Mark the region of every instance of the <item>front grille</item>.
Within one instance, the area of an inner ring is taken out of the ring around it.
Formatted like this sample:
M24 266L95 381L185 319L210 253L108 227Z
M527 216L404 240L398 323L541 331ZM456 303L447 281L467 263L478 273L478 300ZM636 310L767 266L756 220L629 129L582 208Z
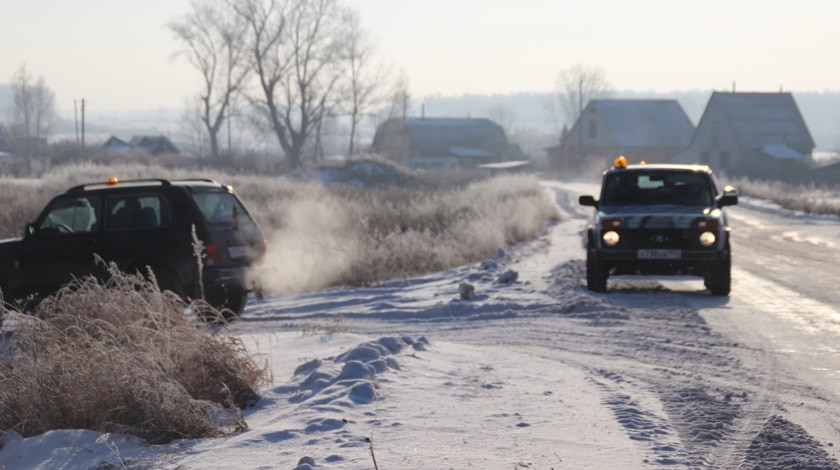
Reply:
M684 250L696 248L696 241L690 230L680 229L643 229L639 230L624 230L620 232L620 243L614 248L621 249L680 249Z

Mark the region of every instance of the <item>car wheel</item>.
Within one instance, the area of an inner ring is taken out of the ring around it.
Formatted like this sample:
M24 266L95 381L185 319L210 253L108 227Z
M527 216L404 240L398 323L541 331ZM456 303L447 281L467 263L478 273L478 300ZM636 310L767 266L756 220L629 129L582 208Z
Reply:
M241 315L247 303L247 292L240 287L231 290L228 294L228 298L222 311L225 319L229 321Z
M6 304L5 298L5 294L6 288L0 284L0 328L2 328L3 323L6 313L10 306Z
M206 302L218 310L223 320L229 322L235 319L243 312L247 302L247 292L242 286L221 286L212 289L206 293ZM209 320L218 320L212 318Z
M728 250L723 259L712 266L705 276L704 283L713 295L718 296L725 296L729 295L731 287L731 256Z
M161 291L169 291L178 296L181 300L185 301L187 300L186 291L183 284L178 280L177 276L168 269L157 266L151 268L158 286ZM138 270L144 278L148 279L148 269L141 269L143 270Z
M604 265L591 250L587 250L586 267L587 288L595 292L606 292L607 288L607 282L608 274Z

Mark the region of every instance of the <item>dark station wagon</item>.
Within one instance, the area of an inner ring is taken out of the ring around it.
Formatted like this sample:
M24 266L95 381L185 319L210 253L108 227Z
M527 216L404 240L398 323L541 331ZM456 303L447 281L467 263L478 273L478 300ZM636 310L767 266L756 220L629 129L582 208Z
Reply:
M712 295L729 295L731 282L731 247L729 237L730 228L724 208L738 203L738 191L731 187L720 189L709 167L704 165L648 164L628 165L624 157L618 157L613 167L603 173L600 199L596 200L591 196L580 196L579 204L597 208L593 222L586 231L586 273L587 285L592 291L606 292L608 277L612 275L686 275L701 276Z
M183 180L151 179L121 181L110 177L106 182L78 185L53 198L33 223L27 225L22 237L0 242L0 285L6 303L22 307L30 300L37 300L51 294L75 278L91 275L102 277L106 275L105 266L95 261L96 256L126 272L147 273L150 267L161 288L175 293L184 299L203 297L229 317L244 310L250 286L247 274L249 266L264 256L265 242L260 229L232 188L210 180L199 179ZM194 250L194 234L204 247L201 274Z

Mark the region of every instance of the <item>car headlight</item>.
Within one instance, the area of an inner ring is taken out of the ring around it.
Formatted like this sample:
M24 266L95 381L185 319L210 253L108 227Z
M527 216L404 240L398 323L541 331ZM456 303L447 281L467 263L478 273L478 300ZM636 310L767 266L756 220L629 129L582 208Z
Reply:
M716 236L713 232L705 231L700 234L699 239L700 243L705 247L709 247L715 244L716 240Z
M620 237L618 233L611 230L606 232L602 235L602 239L606 245L610 246L614 246L618 244Z

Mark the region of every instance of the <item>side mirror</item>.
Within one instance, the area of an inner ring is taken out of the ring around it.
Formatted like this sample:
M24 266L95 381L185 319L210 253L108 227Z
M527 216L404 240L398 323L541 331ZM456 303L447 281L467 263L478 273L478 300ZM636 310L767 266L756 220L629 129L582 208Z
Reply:
M736 205L738 204L739 193L738 189L730 185L726 185L723 190L723 194L719 197L718 202L718 206L720 207Z
M579 197L579 204L583 206L587 206L598 207L598 203L594 198L593 196L589 195L583 195Z
M24 239L29 238L34 236L36 232L36 228L34 224L33 223L29 223L25 226L24 235Z
M720 207L736 205L738 204L738 194L723 194L718 200L718 206Z

